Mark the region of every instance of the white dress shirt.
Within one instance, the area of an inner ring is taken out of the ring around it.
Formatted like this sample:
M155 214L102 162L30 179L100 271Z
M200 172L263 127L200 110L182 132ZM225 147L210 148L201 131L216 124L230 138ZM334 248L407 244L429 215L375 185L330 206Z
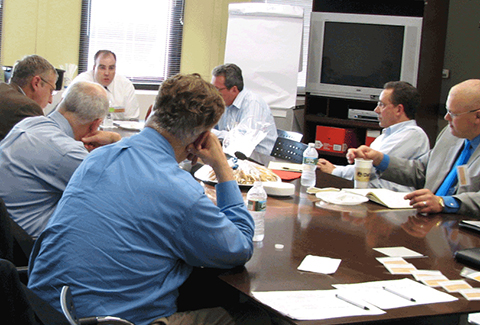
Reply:
M232 105L228 106L219 121L213 132L218 138L223 139L236 127L242 125L253 130L262 130L266 132L266 136L257 144L251 156L253 159L258 158L255 153L271 156L270 155L277 138L277 134L275 122L269 106L261 97L245 88L237 95Z
M373 149L392 156L409 159L415 159L422 155L430 150L429 140L422 128L418 127L415 120L411 120L398 123L382 130L382 134L373 141L370 146ZM374 188L385 188L396 191L409 192L414 191L415 188L397 184L393 182L378 178L376 174L372 172L369 187ZM354 179L354 165L348 165L346 166L336 166L332 173L334 175L349 179Z
M113 113L113 118L117 120L139 119L140 110L138 101L135 95L135 89L131 81L125 77L117 74L116 74L111 84L106 87L110 103L113 107L126 109L124 113ZM79 81L85 81L96 82L94 75L94 71L90 70L79 74L72 82L72 84Z

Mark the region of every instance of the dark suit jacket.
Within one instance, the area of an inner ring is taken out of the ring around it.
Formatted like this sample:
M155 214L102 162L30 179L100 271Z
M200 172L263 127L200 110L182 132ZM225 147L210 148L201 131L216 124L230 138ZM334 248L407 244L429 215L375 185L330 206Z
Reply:
M8 84L1 82L0 85L0 142L5 137L15 124L27 117L34 116L44 115L42 108L34 101L23 94L19 87L14 84Z

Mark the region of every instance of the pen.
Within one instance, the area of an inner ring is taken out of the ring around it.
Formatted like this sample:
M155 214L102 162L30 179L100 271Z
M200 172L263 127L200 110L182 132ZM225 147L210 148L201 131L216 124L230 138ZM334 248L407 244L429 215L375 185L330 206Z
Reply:
M388 288L384 286L382 288L387 291L398 296L413 302L417 302L416 301L414 298L410 297L408 297L392 289Z
M356 306L365 310L371 310L368 307L359 303L349 299L339 294L335 294L335 296L339 299Z
M302 170L298 169L285 167L282 167L282 170L295 171L299 172Z

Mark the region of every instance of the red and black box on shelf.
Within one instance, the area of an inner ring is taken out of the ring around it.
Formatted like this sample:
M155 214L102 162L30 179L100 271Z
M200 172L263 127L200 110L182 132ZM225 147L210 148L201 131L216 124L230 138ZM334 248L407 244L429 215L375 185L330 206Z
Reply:
M358 143L356 135L354 129L345 128L341 128L322 126L317 126L316 131L315 146L317 150L321 151L337 153L345 153L348 148L357 147Z

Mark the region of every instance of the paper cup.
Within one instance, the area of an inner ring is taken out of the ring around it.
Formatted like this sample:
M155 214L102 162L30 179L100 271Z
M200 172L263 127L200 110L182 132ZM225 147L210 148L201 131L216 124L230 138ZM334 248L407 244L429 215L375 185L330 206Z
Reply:
M355 164L354 187L357 189L364 188L368 188L368 184L370 180L370 177L373 164L373 161L360 158L356 158L355 160Z

